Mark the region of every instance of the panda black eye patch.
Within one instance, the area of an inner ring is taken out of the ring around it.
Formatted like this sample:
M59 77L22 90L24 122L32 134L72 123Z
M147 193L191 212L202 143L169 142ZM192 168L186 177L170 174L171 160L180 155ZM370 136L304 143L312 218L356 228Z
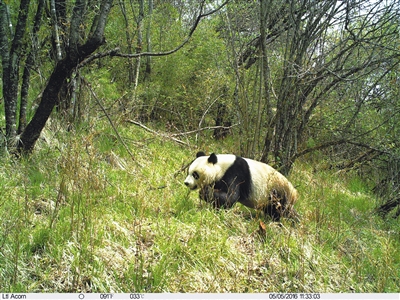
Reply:
M198 180L200 176L199 175L197 172L193 172L192 176L197 180L197 178Z

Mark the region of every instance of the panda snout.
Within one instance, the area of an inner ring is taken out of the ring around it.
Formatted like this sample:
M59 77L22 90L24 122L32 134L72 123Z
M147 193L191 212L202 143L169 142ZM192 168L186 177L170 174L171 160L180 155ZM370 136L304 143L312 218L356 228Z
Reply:
M192 189L192 185L193 186L190 182L191 181L184 181L184 184L191 189Z
M184 183L189 189L193 190L197 189L197 185L196 184L192 184L188 181L185 181Z

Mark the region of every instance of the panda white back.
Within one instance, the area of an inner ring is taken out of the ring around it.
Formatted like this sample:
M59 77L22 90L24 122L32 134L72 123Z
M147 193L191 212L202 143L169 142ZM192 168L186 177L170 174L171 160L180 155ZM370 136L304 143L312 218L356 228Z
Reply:
M248 163L250 171L251 177L251 193L250 197L252 202L257 206L261 204L260 201L265 203L264 199L269 199L270 187L277 180L284 176L269 165L252 159L244 158L247 163Z

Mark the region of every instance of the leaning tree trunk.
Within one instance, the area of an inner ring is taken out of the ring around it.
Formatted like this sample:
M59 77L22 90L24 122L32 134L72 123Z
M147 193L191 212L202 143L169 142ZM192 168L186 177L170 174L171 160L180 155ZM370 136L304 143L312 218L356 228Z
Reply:
M41 101L37 110L31 121L21 135L18 145L18 152L28 152L32 151L53 109L57 102L59 92L64 80L70 76L72 72L81 62L95 51L99 47L105 42L103 37L106 21L112 4L112 0L103 0L101 6L99 17L94 19L97 23L95 27L96 28L92 35L83 46L78 44L78 30L81 23L84 12L82 8L82 1L77 1L74 10L71 22L70 43L69 47L66 51L66 57L58 62L53 72L43 93Z
M42 98L38 108L34 116L21 135L18 147L19 152L30 152L33 148L52 111L57 102L59 92L65 79L70 75L77 63L70 61L70 57L68 56L57 64L42 95Z

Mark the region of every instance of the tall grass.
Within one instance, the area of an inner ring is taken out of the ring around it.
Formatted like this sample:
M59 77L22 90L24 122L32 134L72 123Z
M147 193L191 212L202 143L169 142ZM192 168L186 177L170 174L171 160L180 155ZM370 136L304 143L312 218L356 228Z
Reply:
M159 138L130 125L117 128L134 155L133 160L112 132L100 123L95 126L69 133L51 128L46 142L41 141L36 151L29 158L17 159L5 155L1 156L0 179L0 287L3 292L273 292L400 292L400 262L400 226L398 220L382 220L373 213L376 202L367 185L354 174L341 174L323 168L323 164L304 160L296 163L290 179L297 187L301 196L296 206L301 216L301 222L295 225L285 220L280 224L270 222L257 212L246 208L238 204L231 210L217 212L198 200L197 193L189 193L182 183L186 173L178 171L193 158L196 150L183 147L165 139ZM230 139L216 146L210 142L203 149L219 152L235 152ZM267 225L260 230L260 220Z

